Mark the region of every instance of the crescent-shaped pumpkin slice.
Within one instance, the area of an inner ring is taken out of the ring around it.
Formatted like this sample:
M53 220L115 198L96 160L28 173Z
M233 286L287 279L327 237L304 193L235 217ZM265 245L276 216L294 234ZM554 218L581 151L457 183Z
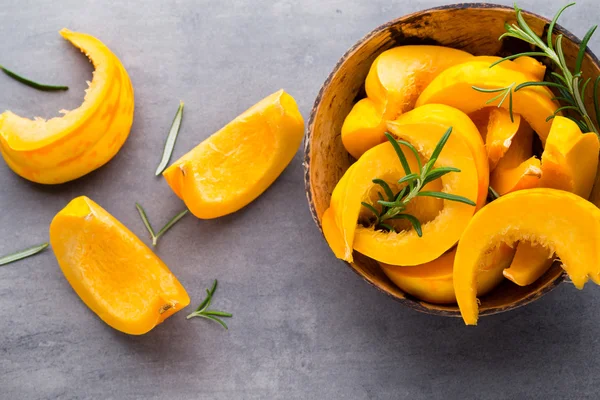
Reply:
M401 231L397 233L377 231L373 228L348 223L346 230L352 233L354 249L359 252L378 261L387 264L409 266L427 263L437 258L455 245L475 211L475 207L459 202L444 200L442 210L432 221L422 224L422 238L413 229ZM447 166L458 168L461 172L446 174L440 178L443 192L465 197L473 201L477 200L478 190L478 172L471 150L459 135L451 135L435 164L436 167ZM447 130L443 126L434 124L421 124L401 125L388 121L388 129L394 136L410 142L426 158L430 157L436 145ZM367 183L375 177L383 176L383 171L390 167L389 163L384 163L380 157L370 157L364 160L368 168L357 168L350 182L359 182L368 188ZM346 198L349 204L359 204L364 194L364 190L358 190ZM356 210L343 217L356 221ZM367 151L359 161L367 155L376 155ZM387 148L393 152L391 145Z
M119 150L129 134L133 119L134 109L134 95L130 79L119 59L101 41L90 35L62 29L60 34L89 57L95 68L92 81L87 91L82 105L76 109L68 112L63 116L47 120L23 118L9 111L0 114L0 150L9 167L20 176L37 183L50 184L62 183L78 178L107 163Z
M50 242L60 267L68 281L84 303L105 322L112 327L125 333L139 335L147 332L173 314L189 304L190 299L185 290L168 268L143 242L104 209L87 197L81 196L73 200L55 216L50 226Z
M422 93L416 103L417 107L425 104L438 103L450 105L468 114L472 113L489 105L487 102L498 95L498 93L486 93L475 90L473 86L485 89L499 89L518 86L519 84L531 81L531 77L529 74L511 67L507 68L499 64L490 69L491 61L474 60L448 68L437 76ZM544 143L550 130L551 122L545 120L554 113L559 107L558 103L552 100L553 94L547 87L535 86L513 91L513 112L526 120L541 138ZM507 98L502 104L503 108L508 108L510 103ZM497 105L500 101L499 97L493 104Z
M561 260L565 270L576 287L581 290L590 277L596 283L600 284L600 210L592 203L572 193L554 189L536 188L517 191L503 196L484 207L473 217L464 232L458 245L454 268L454 287L457 300L464 322L468 325L476 325L478 317L478 306L475 282L477 271L483 266L482 261L490 250L504 242L510 245L522 239L530 240L556 253Z
M378 144L385 142L386 122L395 118L399 115L412 109L419 95L428 84L440 73L448 67L465 62L474 56L463 51L443 46L415 45L408 45L395 47L380 54L372 64L365 82L366 98L357 102L346 118L341 130L343 143L347 151L354 157L358 159L364 152Z
M463 139L470 149L477 167L478 181L477 210L485 204L487 197L489 181L489 169L485 145L477 128L468 115L455 108L441 104L429 104L417 108L399 116L393 123L400 125L423 124L434 124L445 129L452 127L452 135L458 136Z

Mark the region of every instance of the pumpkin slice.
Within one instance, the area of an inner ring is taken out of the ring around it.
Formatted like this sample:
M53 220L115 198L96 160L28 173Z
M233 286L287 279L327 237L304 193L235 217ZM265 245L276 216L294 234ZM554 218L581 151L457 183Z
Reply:
M594 184L598 163L598 154L600 150L600 146L597 135L593 133L582 134L576 123L564 117L556 116L553 122L542 157L540 187L559 189L574 193L584 198L588 198ZM519 243L517 250L517 254L510 268L505 271L505 276L516 284L523 286L533 283L551 267L554 258L552 252L539 246L532 247L527 243Z
M386 122L395 118L399 115L412 109L419 95L423 90L440 72L449 67L470 60L473 56L463 51L441 46L412 45L395 47L380 54L372 64L366 79L365 86L367 97L356 104L347 117L342 127L342 140L345 147L350 154L357 159L367 150L378 144L385 142Z
M464 232L458 246L454 267L454 284L457 300L463 319L467 325L476 325L478 316L475 279L488 251L504 242L510 245L520 240L528 240L556 253L563 263L563 267L576 287L581 289L590 277L596 284L600 282L600 210L593 204L575 194L554 189L537 188L517 191L501 197L480 210L471 220Z
M514 258L510 264L510 267L503 271L503 275L508 279L520 286L526 286L531 284L545 274L548 269L552 266L554 259L553 254L545 247L537 244L524 241L518 244Z
M477 128L466 114L452 107L441 104L429 104L417 108L398 117L394 122L399 125L424 124L434 124L441 127L445 130L452 126L452 134L461 137L468 146L475 161L477 167L478 179L477 209L481 208L486 202L489 182L489 170L484 143Z
M354 249L363 254L383 263L407 266L423 264L434 260L455 245L475 211L475 207L462 203L444 200L442 210L436 218L422 225L423 236L419 237L413 229L396 233L377 231L372 227L363 227L350 224L352 220L356 221L356 212L343 215L349 219L348 230L352 232ZM470 148L460 136L452 134L434 166L451 166L460 169L460 173L450 173L441 177L442 191L476 200L478 192L478 177L477 168ZM436 145L446 130L443 126L434 124L423 124L401 125L394 122L388 122L388 129L395 136L413 144L425 158L430 157ZM351 196L345 197L351 205L359 203L365 192L371 179L382 175L390 166L384 163L379 155L368 151L359 161L364 160L365 168L357 166L351 180L354 186L359 182L363 186ZM396 160L397 171L402 168ZM391 146L385 151L393 152ZM370 157L365 158L369 153Z
M540 179L542 175L542 170L540 166L540 160L533 156L532 147L533 131L529 125L524 119L520 119L520 124L517 132L511 138L509 147L503 157L499 159L496 167L492 173L490 179L490 185L498 194L503 195L513 191L536 187L540 184ZM490 130L488 136L492 135Z
M147 332L173 314L188 305L190 300L185 290L163 262L137 237L104 209L87 197L82 196L73 200L55 216L50 226L50 242L61 269L68 281L84 303L105 322L112 327L125 333L139 335Z
M96 69L82 105L78 108L68 112L63 116L45 120L38 118L32 120L18 116L8 110L0 115L0 150L5 160L11 169L22 177L35 182L47 184L63 183L80 177L105 164L118 152L129 134L133 119L134 107L134 96L130 79L119 59L101 42L92 36L63 29L61 35L88 56Z
M508 111L502 108L495 108L490 109L488 124L486 131L485 145L487 152L489 164L489 170L493 172L501 158L505 155L511 145L513 139L517 133L521 124L521 118L519 114L514 114L512 120Z
M453 249L431 262L415 266L397 266L380 263L383 272L403 291L425 301L436 304L451 304L456 302L453 284L453 266L456 250ZM503 279L502 271L509 265L514 255L514 249L505 245L498 248L488 266L480 271L477 277L477 295L485 295L497 286Z
M470 61L465 63L448 68L437 76L422 93L416 103L417 107L425 104L438 103L450 105L468 114L490 105L485 103L499 93L485 93L474 90L472 86L488 89L499 89L531 81L530 75L512 68L505 68L500 64L490 68L491 63L484 61ZM553 94L547 87L537 86L522 89L513 93L513 112L522 116L537 133L544 143L549 132L551 123L545 120L559 108L558 103L552 100ZM508 98L501 105L505 108L509 107ZM497 99L493 104L498 104L501 99Z
M520 67L522 70L532 76L534 81L543 81L545 76L546 66L537 60L531 57L527 56L521 56L513 60L513 63Z
M216 218L237 211L254 200L270 186L292 160L302 140L304 127L304 122L294 99L281 89L257 103L197 146L164 171L163 175L172 189L185 203L188 208L196 217L204 219Z

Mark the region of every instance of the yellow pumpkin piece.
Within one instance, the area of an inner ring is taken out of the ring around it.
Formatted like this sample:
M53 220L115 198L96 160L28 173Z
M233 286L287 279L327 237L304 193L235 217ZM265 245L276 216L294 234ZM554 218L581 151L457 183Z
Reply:
M466 114L452 107L441 104L429 104L417 108L398 117L394 122L399 125L426 124L434 124L445 129L452 127L452 135L459 136L468 146L477 167L478 181L477 209L481 208L486 202L489 183L489 171L485 145L477 128Z
M545 76L546 66L537 60L531 57L527 56L521 56L513 60L513 63L519 66L523 71L528 73L532 76L535 81L543 81Z
M542 155L542 175L541 186L569 191L585 198L589 197L595 180L598 164L598 156L600 149L599 137L594 133L582 133L576 123L564 117L556 116L553 121L551 130Z
M549 249L538 244L527 242L520 242L517 247L514 259L508 268L503 271L503 276L520 286L526 286L532 284L544 274L551 267L554 260L553 254L549 250Z
M351 111L344 122L342 129L342 140L345 147L352 156L358 159L365 151L386 140L384 135L387 121L395 118L399 115L412 109L420 93L440 72L449 67L466 61L472 58L470 54L460 50L439 46L417 45L409 45L396 47L381 53L372 64L366 79L365 86L367 98L358 102Z
M81 196L73 200L55 216L50 226L50 243L62 271L66 278L83 302L107 324L122 332L135 335L144 334L190 303L190 299L185 290L168 268L143 242L104 209L87 197Z
M456 251L455 249L448 252L431 262L415 266L397 266L380 263L383 272L403 291L425 301L436 304L451 304L456 302L453 284L453 267ZM514 254L513 249L506 245L500 247L487 267L480 272L477 277L477 293L481 296L487 294L499 284L503 279L502 271L510 264Z
M357 159L365 152L371 148L381 143L385 142L385 125L386 121L383 117L383 110L376 105L370 98L365 98L356 103L344 121L341 131L341 135L343 144L346 149L353 157Z
M519 129L521 122L521 117L517 114L513 114L513 119L511 120L510 114L506 109L496 107L489 111L489 117L485 142L488 158L490 171L494 170L500 160L506 153L511 145L513 139Z
M294 99L281 89L257 103L197 146L164 171L163 175L172 189L185 203L188 208L196 217L204 219L216 218L237 211L254 200L270 186L292 160L302 140L304 127L304 122Z
M94 75L81 106L74 110L67 112L64 116L45 120L38 118L32 120L18 116L9 111L0 114L0 150L6 162L15 173L31 181L46 184L54 184L66 182L82 176L98 168L106 163L119 151L129 134L133 119L134 109L134 95L130 79L119 59L100 41L92 36L63 29L60 34L89 57L95 68Z
M475 207L459 202L444 200L442 210L435 219L422 225L423 236L419 237L413 229L396 233L377 231L372 227L367 228L349 223L356 220L356 212L343 214L348 220L348 230L352 235L354 250L383 263L407 266L423 264L434 260L456 244L468 222L475 211ZM457 135L451 135L434 167L451 166L460 169L460 173L450 173L441 177L442 191L461 196L475 201L478 193L478 177L477 168L470 149L463 139ZM426 124L400 125L394 122L388 122L388 129L395 136L413 144L424 157L429 158L439 140L446 131L442 125ZM361 167L357 166L348 186L357 188L352 194L346 197L350 204L358 204L368 188L368 182L374 177L387 176L383 173L391 167L387 162L382 161L382 157L374 151L384 144L376 147L363 155L356 164L362 161ZM383 149L389 153L389 160L395 156L391 145ZM396 161L396 179L401 178L399 161Z
M437 76L422 93L416 103L417 107L425 104L438 103L450 105L468 114L490 105L485 103L499 93L485 93L474 90L472 86L488 89L499 89L531 81L529 74L510 68L504 67L500 64L490 68L491 63L484 61L471 61L448 68ZM535 86L522 89L513 93L513 112L526 120L537 133L544 143L549 132L551 123L545 120L559 108L558 103L552 100L553 94L547 87ZM509 107L508 98L501 105L505 108ZM492 105L498 105L501 99L497 99Z
M593 133L582 134L576 123L564 117L557 116L554 120L548 137L542 158L540 187L551 188L565 190L576 194L584 198L589 198L595 179L598 163L598 155L600 148L597 135ZM524 286L532 283L544 274L551 266L554 258L552 252L539 246L533 247L527 243L519 243L517 250L517 254L510 268L505 272L505 276L516 284Z
M325 210L322 216L321 223L324 236L328 244L337 258L343 259L347 256L345 255L346 247L343 238L335 219L335 215L331 207Z
M556 253L563 263L563 267L576 287L581 289L590 277L596 284L600 282L600 210L595 205L575 194L554 189L536 188L513 192L499 198L480 210L471 220L464 232L458 245L454 268L454 284L457 300L463 319L467 325L477 324L478 314L478 305L476 295L475 278L487 251L503 242L510 245L520 240L527 240L540 245Z
M521 119L518 131L511 139L510 146L503 157L498 161L497 166L492 173L490 179L490 185L499 195L504 195L513 191L536 187L540 185L540 179L542 175L542 170L540 166L540 160L532 155L532 149L533 131L526 121Z
M484 142L486 141L488 124L491 110L498 108L496 107L486 107L469 114L467 114L477 128Z

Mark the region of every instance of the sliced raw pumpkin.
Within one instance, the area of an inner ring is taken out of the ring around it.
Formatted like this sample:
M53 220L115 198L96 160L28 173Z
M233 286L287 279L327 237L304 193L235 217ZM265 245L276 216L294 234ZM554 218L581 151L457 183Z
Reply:
M353 157L358 158L368 149L385 141L386 122L413 108L420 93L440 72L449 67L466 61L474 56L463 51L439 46L410 45L396 47L386 51L379 55L372 64L366 79L365 86L367 97L357 103L346 118L342 127L342 140L346 149Z
M448 200L444 200L442 209L435 219L422 225L422 238L413 229L396 233L378 231L371 227L356 226L357 210L345 213L343 218L348 220L346 231L353 237L353 245L355 250L380 262L395 265L409 266L427 263L440 256L456 244L469 220L475 211L475 207L466 204ZM464 140L459 135L451 135L434 166L450 166L458 168L461 172L448 174L441 177L442 191L467 198L476 201L478 192L478 179L477 168L471 150ZM372 151L384 145L379 145L360 158L348 186L357 189L345 199L355 208L372 184L368 184L374 177L383 176L390 167L389 163L383 161L383 156ZM388 122L388 129L392 134L413 144L425 158L429 158L438 142L446 130L443 126L434 124L421 124L401 125L394 122ZM389 159L393 159L393 148L385 144L381 151L389 154ZM395 177L401 177L400 164L396 161ZM359 167L359 161L364 163ZM416 171L412 165L411 170Z
M38 118L32 120L18 116L8 110L0 115L0 150L6 162L13 171L31 181L46 184L61 183L75 179L86 174L108 162L119 150L128 136L133 121L134 105L133 89L128 75L118 58L100 41L92 36L63 29L60 34L89 57L95 68L93 78L82 105L78 108L68 112L64 116L45 120Z
M237 117L223 128L209 137L166 169L163 175L174 192L181 198L192 213L199 218L206 219L215 218L237 211L254 200L270 186L292 160L302 140L304 127L303 119L293 98L281 89L262 100Z
M117 330L130 334L144 334L168 317L189 304L190 300L185 290L168 268L142 241L111 215L97 204L84 195L73 200L55 216L50 226L50 242L61 269L68 281L84 303L106 323Z
M453 249L431 262L414 266L397 266L380 263L382 270L397 286L405 292L427 302L438 304L447 304L456 303L456 299L453 284L453 267L456 250ZM502 271L510 264L515 250L505 245L498 248L488 266L480 271L477 277L477 295L485 295L497 286L503 279Z
M521 117L517 114L513 114L512 120L509 112L502 108L494 107L489 112L489 117L485 142L488 158L490 171L494 170L500 160L506 153L511 145L513 139L519 129L521 122Z
M518 243L514 259L510 262L510 267L503 271L503 275L508 279L520 286L526 286L532 284L544 274L551 266L554 260L553 253L547 248L541 245L525 241Z
M417 107L425 104L438 103L450 105L468 114L490 105L486 103L499 93L485 93L474 90L473 86L485 89L498 89L517 86L522 83L531 81L529 74L510 68L504 67L500 64L490 68L491 62L474 60L448 68L437 76L422 93L416 103ZM513 93L513 110L515 114L520 114L533 128L544 143L549 132L551 123L545 120L559 108L558 103L552 100L553 94L548 88L540 86L527 87ZM509 107L508 98L501 105L505 108ZM497 105L500 101L499 97L492 105Z
M443 128L445 130L452 126L452 134L461 138L467 144L476 163L478 176L478 182L477 209L483 206L486 201L489 182L489 171L485 145L477 128L471 120L468 115L452 107L441 104L429 104L417 108L401 115L393 122L398 125L429 124L433 124Z
M478 271L482 266L487 252L504 242L510 245L520 240L527 240L540 245L556 253L563 263L563 267L576 287L581 289L590 277L595 282L600 284L600 210L593 204L575 194L554 189L537 188L517 191L501 197L480 210L471 220L464 232L458 245L454 268L454 284L457 300L463 319L467 325L477 324L478 314L475 279Z
M527 56L521 56L513 60L514 64L518 65L520 68L531 75L535 81L543 81L545 76L546 66L537 60L531 57Z
M520 119L520 124L516 133L509 139L507 139L510 143L506 153L499 159L496 167L492 173L490 179L490 185L498 194L503 195L516 190L520 190L539 186L542 170L540 166L540 160L532 155L532 149L533 131L529 125L525 120ZM490 130L488 136L492 136Z

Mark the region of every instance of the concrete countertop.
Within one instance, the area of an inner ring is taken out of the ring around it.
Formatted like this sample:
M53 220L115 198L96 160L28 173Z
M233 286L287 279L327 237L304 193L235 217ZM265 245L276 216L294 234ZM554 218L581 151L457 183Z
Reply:
M600 358L593 352L600 336L600 289L591 285L581 293L567 283L530 306L482 320L477 328L466 328L460 320L415 313L372 288L333 256L309 215L304 189L301 151L272 187L243 211L217 220L201 221L188 215L163 238L156 251L186 287L195 306L203 299L204 291L216 277L220 283L213 305L233 313L228 332L207 320L185 320L185 310L142 337L127 336L108 327L79 300L63 276L51 251L0 269L0 399L468 399L597 399ZM0 255L47 240L50 219L75 196L86 194L150 243L133 203L142 202L154 224L160 226L183 207L162 179L153 177L167 132L180 99L187 103L183 125L174 153L174 160L255 102L282 87L295 97L306 120L319 88L341 55L369 30L397 16L450 2L422 0L408 2L383 0L179 1L7 1L0 8L0 63L38 80L70 85L69 92L45 93L30 89L0 74L0 110L8 109L25 116L53 117L59 109L76 108L93 70L80 53L59 37L58 30L64 27L97 35L119 56L130 73L136 93L136 113L132 132L123 149L107 166L79 180L60 186L39 186L19 178L2 163L0 167ZM598 20L596 0L581 0L560 21L580 37ZM549 17L565 2L555 0L521 0L519 6ZM598 36L590 46L598 50Z

